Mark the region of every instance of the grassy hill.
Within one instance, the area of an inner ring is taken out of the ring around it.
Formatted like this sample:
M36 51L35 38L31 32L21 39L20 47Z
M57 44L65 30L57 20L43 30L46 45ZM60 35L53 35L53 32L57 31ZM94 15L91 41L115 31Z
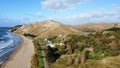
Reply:
M61 35L76 34L81 34L81 31L78 30L68 26L62 24L58 22L51 20L47 20L49 21L36 22L36 23L24 25L16 30L15 32L21 34L25 34L23 33L30 34L36 35L36 36L45 38L50 37L57 35Z
M120 27L120 24L118 23L107 23L100 22L96 23L89 23L81 25L74 25L73 27L80 30L81 31L89 32L94 31L101 31L109 28L116 27Z

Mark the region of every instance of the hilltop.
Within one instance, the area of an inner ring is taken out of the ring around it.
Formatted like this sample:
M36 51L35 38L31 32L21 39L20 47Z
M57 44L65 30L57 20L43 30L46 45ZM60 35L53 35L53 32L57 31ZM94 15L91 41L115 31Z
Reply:
M43 38L47 37L51 37L57 35L61 35L76 34L81 34L81 31L78 30L69 26L63 24L59 22L52 20L48 20L46 21L38 22L31 24L27 24L22 26L13 32L15 32L21 34L31 34L35 35L39 37L45 37Z
M65 25L59 22L52 20L46 20L46 21L31 23L33 24L26 24L19 27L17 27L14 29L12 30L16 33L23 34L38 37L47 38L59 35L63 35L76 34L82 34L82 32L88 32L97 31L97 32L111 28L118 27L116 28L120 28L120 23L107 23L101 22L93 23L89 23L81 25Z

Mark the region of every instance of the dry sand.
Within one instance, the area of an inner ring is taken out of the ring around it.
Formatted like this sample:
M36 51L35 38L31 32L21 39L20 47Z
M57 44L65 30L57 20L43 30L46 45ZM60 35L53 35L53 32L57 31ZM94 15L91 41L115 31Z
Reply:
M23 42L16 50L10 57L3 65L2 68L31 68L31 58L34 53L34 47L32 42L33 41L29 39L24 37L25 36L21 36L23 40Z

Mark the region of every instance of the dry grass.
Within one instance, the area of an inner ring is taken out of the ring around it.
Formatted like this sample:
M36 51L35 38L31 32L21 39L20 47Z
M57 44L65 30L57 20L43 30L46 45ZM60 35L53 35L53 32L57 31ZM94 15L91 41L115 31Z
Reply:
M120 56L117 56L113 57L108 57L102 60L102 63L106 66L110 68L120 68Z
M66 64L62 64L56 63L50 64L50 68L120 68L120 56L116 56L114 57L109 57L105 58L102 60L92 60L88 59L84 64L81 63L78 65L73 64L69 66L64 65Z
M71 27L69 27L58 22L49 20L47 21L45 21L31 24L25 25L21 27L15 31L17 33L24 34L24 33L37 35L39 37L49 37L59 35L59 34L66 35L73 33L76 34L81 34L81 31L78 30Z
M61 64L53 63L54 64L50 64L50 68L76 68L76 66L74 65L66 66L65 64Z

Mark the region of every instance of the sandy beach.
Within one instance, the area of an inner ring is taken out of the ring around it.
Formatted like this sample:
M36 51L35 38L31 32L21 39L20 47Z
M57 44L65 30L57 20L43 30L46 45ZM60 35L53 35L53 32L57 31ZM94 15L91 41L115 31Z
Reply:
M2 66L1 68L31 68L31 58L34 53L34 47L32 42L33 41L25 37L20 35L22 37L23 41L22 43L10 57Z

